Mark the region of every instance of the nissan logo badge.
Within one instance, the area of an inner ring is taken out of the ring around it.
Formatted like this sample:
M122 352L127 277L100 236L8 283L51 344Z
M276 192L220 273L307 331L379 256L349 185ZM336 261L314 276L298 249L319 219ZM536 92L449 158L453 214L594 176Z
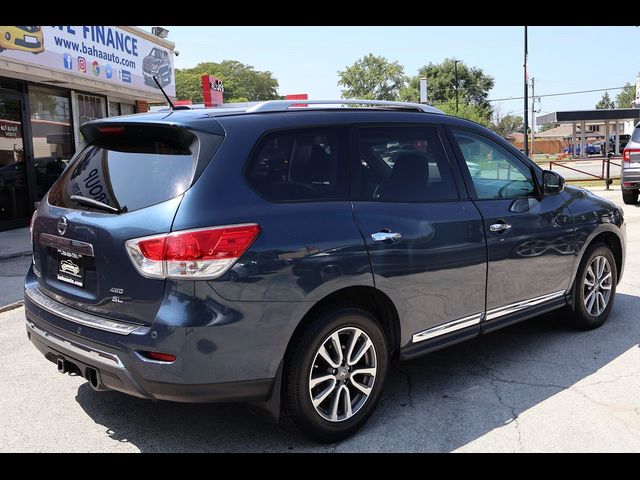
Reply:
M62 217L58 220L57 224L57 228L58 232L60 235L64 235L67 229L68 224L66 218Z

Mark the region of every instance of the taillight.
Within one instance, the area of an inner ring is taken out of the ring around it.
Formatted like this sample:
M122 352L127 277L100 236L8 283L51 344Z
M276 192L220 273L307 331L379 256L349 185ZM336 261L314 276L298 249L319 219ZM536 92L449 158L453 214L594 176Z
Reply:
M166 353L149 351L138 351L137 353L141 356L147 359L159 362L170 363L174 362L176 359L176 355Z
M629 167L631 163L640 163L640 149L634 148L625 148L623 151L623 167Z
M187 230L129 240L124 244L136 268L143 276L151 278L195 279L215 279L223 275L244 253L252 244L260 232L260 227L256 224L238 225Z

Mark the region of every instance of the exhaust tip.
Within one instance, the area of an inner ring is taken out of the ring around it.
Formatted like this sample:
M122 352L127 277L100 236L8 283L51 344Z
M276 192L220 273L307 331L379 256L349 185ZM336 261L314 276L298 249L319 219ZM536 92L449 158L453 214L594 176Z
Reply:
M101 383L99 374L96 369L91 368L87 368L85 377L88 381L91 387L95 391L102 391L109 390Z

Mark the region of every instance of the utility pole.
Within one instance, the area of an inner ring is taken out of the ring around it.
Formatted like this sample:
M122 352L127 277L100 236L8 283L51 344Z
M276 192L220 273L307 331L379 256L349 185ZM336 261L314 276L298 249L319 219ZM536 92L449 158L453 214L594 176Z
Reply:
M532 95L531 102L531 132L532 130L531 139L531 156L535 155L534 154L535 146L535 79L533 76L531 79L531 97Z
M454 64L455 84L455 112L457 116L458 110L458 75L457 64L462 61L458 60L454 60Z
M524 28L524 151L525 155L529 156L528 135L528 73L527 69L528 55L528 46L527 29L527 25Z

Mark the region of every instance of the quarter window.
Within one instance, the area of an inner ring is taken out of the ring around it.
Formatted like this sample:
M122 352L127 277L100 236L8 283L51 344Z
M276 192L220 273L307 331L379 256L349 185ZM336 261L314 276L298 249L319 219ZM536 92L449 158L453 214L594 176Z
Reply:
M479 199L494 199L526 197L532 195L535 191L535 185L532 178L532 172L523 162L503 148L486 138L467 131L454 131L454 135L461 150L466 163Z
M348 198L348 166L345 160L347 145L346 131L339 128L314 128L274 132L263 138L248 165L247 176L250 183L258 192L269 200L281 202L294 202L320 200L344 200Z
M459 198L449 163L436 130L431 127L372 127L360 129L358 139L360 163L361 200L393 202L425 202L455 200Z

